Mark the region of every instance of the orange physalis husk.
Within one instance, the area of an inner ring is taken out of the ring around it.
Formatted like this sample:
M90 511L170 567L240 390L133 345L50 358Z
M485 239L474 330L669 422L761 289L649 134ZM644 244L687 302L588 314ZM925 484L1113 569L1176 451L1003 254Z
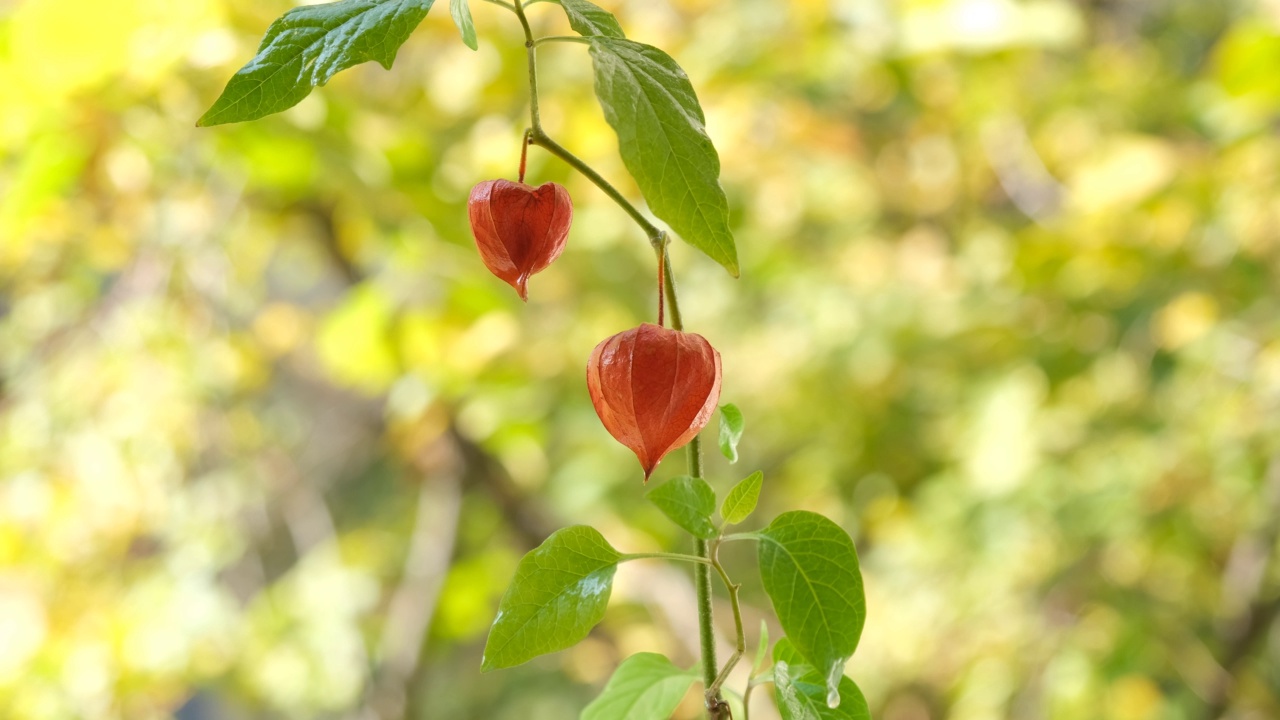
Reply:
M721 362L719 354L702 336L646 323L610 337L596 346L587 365L587 382L591 400L600 419L612 436L636 453L647 479L666 453L691 441L706 425L717 406L721 384Z
M483 261L492 273L515 288L523 301L528 299L527 285L529 277L544 269L564 251L572 216L572 202L568 193L561 185L549 182L535 188L524 183L498 179L481 182L472 189L468 203L471 228Z

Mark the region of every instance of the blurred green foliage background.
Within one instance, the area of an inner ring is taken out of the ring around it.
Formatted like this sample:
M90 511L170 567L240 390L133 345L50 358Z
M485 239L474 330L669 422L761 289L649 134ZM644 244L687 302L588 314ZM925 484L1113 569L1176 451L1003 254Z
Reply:
M567 253L532 282L528 306L480 264L466 224L465 195L478 180L514 176L528 99L519 24L502 8L473 2L481 48L467 50L440 2L388 72L371 63L342 74L292 111L252 124L197 130L194 123L289 0L0 0L0 717L16 719L573 718L626 654L654 649L690 666L697 655L690 573L652 561L623 566L607 620L583 645L506 672L478 674L484 634L518 557L560 525L588 522L625 550L684 550L687 539L643 501L638 463L600 427L586 395L583 365L598 340L654 316L653 257L638 229L598 191L545 152L531 151L530 182L563 182L578 206ZM863 644L849 666L880 720L1280 718L1280 571L1275 560L1280 507L1280 3L1275 0L606 0L632 37L668 49L695 81L720 153L744 270L738 282L686 245L672 251L687 321L724 355L724 396L748 418L740 463L707 456L719 491L758 467L767 475L760 524L786 508L818 509L851 531L862 555L870 611ZM584 47L557 44L540 49L546 129L636 198L594 98ZM726 560L744 587L749 645L768 610L749 548L730 547ZM538 34L568 32L558 7L531 7ZM777 717L761 692L752 717ZM680 472L676 455L657 474Z

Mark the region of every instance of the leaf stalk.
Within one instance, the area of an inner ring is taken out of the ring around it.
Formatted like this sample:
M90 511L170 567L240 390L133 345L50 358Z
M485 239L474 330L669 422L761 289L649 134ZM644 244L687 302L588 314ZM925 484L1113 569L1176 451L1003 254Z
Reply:
M619 562L624 562L643 559L662 559L680 561L710 565L713 563L710 559L698 556L678 553L656 552L644 552L640 553L628 553L622 556Z

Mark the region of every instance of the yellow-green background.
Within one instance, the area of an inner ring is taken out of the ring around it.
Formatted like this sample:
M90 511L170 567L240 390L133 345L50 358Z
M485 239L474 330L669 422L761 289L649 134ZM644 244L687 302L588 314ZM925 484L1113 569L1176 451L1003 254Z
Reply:
M649 561L623 566L605 623L582 645L513 670L477 673L486 628L519 556L560 525L592 523L622 550L685 550L686 539L643 500L638 463L601 428L586 397L583 364L599 339L654 317L652 254L630 219L552 156L532 150L529 180L564 182L577 204L567 252L532 282L529 305L484 270L469 237L464 200L476 181L514 175L527 101L519 24L501 7L473 2L480 52L464 48L441 0L388 72L371 63L341 74L292 111L251 124L196 130L195 123L288 0L0 0L0 717L8 719L573 718L626 654L651 649L691 666L696 634L688 569ZM632 37L668 49L693 78L719 151L744 273L737 281L684 244L672 251L687 323L723 353L723 399L740 405L748 424L737 466L708 452L708 476L720 492L755 468L766 472L759 523L788 508L817 509L849 529L861 551L869 611L863 643L848 666L880 720L1172 719L1280 717L1277 538L1280 506L1280 3L1275 0L605 0ZM540 49L546 129L636 198L591 91L590 64L581 45ZM743 581L750 645L768 610L747 545L725 551L731 572ZM569 32L557 6L530 8L540 35ZM762 691L753 718L777 717ZM656 477L680 472L674 455Z

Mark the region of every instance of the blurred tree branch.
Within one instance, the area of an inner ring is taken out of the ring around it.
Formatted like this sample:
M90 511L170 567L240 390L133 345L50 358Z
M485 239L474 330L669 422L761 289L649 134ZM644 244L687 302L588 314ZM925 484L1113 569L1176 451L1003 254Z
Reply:
M1220 654L1217 658L1220 670L1207 698L1201 717L1205 720L1215 720L1225 716L1230 707L1240 672L1280 613L1280 594L1267 592L1267 578L1275 561L1275 549L1280 536L1280 456L1275 456L1269 464L1262 499L1264 523L1255 531L1244 535L1235 544L1223 578L1222 593L1224 607L1235 612L1221 625L1218 633Z
M367 706L376 716L389 720L410 717L409 695L446 575L454 557L462 500L461 474L465 466L456 447L446 435L420 448L411 461L413 468L421 477L415 521L400 583L392 593L382 634L380 654Z

